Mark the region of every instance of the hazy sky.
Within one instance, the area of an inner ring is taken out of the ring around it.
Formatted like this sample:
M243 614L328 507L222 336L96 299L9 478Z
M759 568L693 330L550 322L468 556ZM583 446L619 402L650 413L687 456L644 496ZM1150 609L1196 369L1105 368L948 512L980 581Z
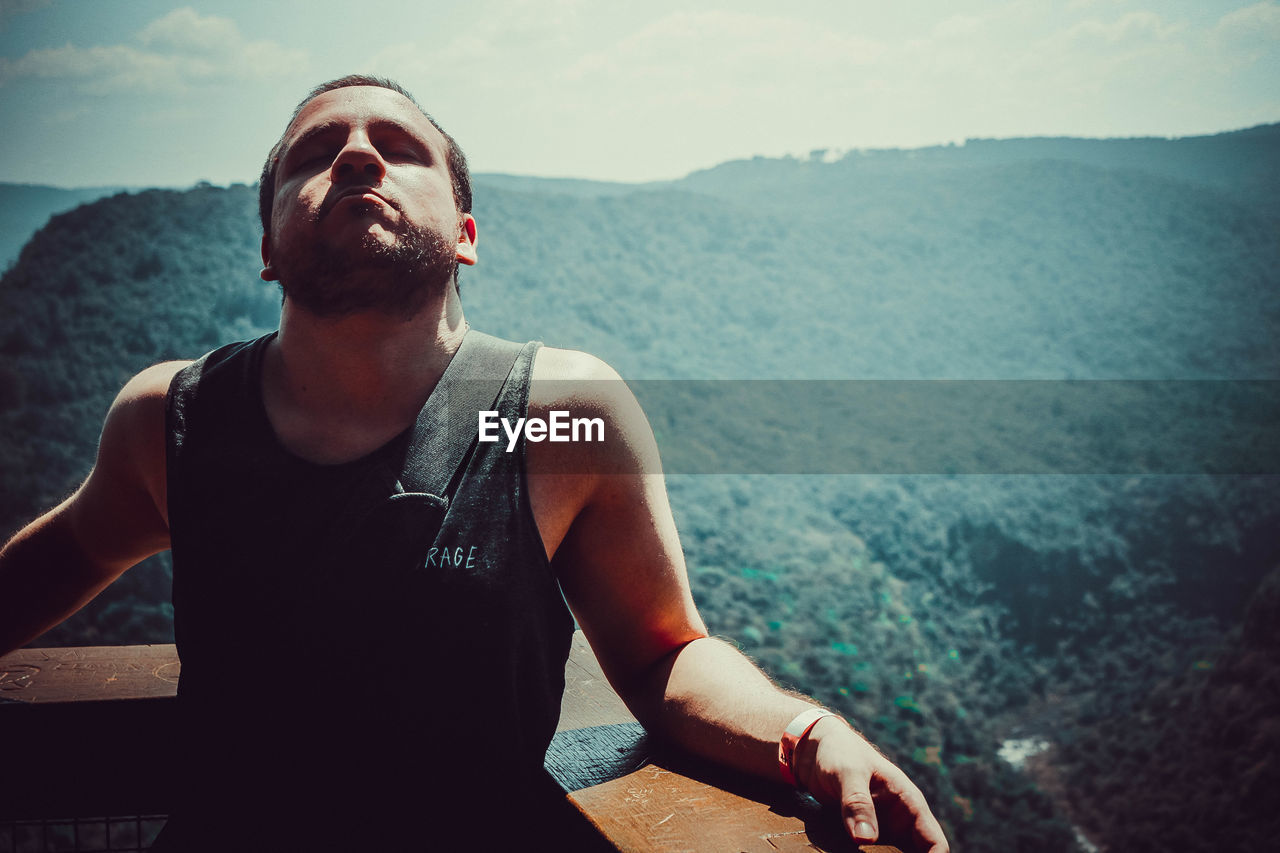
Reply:
M1212 0L1016 0L1012 2L801 0L594 2L590 0L473 0L465 3L232 0L179 5L165 0L0 0L0 181L64 185L188 185L198 180L251 182L293 106L314 83L357 70L390 75L404 83L463 145L476 171L625 180L673 178L729 159L833 149L928 145L973 137L1195 135L1280 121L1280 2Z

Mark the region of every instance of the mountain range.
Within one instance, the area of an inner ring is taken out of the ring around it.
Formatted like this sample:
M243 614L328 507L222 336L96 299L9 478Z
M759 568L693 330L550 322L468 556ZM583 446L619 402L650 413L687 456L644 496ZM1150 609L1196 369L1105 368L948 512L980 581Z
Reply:
M776 678L845 713L906 768L927 793L959 850L1111 850L1261 848L1280 820L1258 792L1280 769L1277 715L1276 574L1280 561L1280 471L1275 471L1274 393L1280 362L1280 124L1199 138L970 140L963 145L735 161L670 182L624 184L500 175L475 176L481 263L460 278L468 321L492 334L593 351L639 387L709 380L1027 382L1040 389L1125 380L1187 383L1191 397L1135 396L1127 414L1150 431L1117 435L1108 417L1038 417L1029 450L1047 465L1036 477L965 468L920 474L672 474L669 486L697 600L713 632L735 639ZM0 281L0 525L8 532L66 494L90 468L103 413L126 378L156 360L186 358L275 327L280 292L260 280L255 187L83 192L0 185L0 219L22 244ZM168 642L173 628L165 559L139 566L39 644ZM1128 459L1158 452L1161 422L1194 422L1207 435L1253 411L1255 428L1232 475L1094 465L1083 475L1061 447L1121 448ZM879 397L872 412L841 401L838 431L876 456L901 449L902 437ZM755 411L779 448L816 436L814 418L765 399ZM1231 826L1209 833L1188 810L1200 783L1177 767L1212 768L1215 805L1232 809ZM705 425L697 408L674 413L659 407L649 413L664 449ZM963 425L1000 453L1007 424L992 414ZM1041 744L1017 767L1001 745ZM1052 396L1017 398L1052 409Z

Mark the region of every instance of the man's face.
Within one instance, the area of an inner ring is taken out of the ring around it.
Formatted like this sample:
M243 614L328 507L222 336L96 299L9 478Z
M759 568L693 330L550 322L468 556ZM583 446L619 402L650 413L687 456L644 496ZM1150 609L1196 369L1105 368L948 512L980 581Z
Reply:
M475 220L456 211L443 136L412 102L395 92L381 87L356 86L323 93L305 105L286 133L277 170L270 233L263 240L264 278L279 278L288 299L321 316L334 317L369 309L408 318L451 281L458 263L475 262Z

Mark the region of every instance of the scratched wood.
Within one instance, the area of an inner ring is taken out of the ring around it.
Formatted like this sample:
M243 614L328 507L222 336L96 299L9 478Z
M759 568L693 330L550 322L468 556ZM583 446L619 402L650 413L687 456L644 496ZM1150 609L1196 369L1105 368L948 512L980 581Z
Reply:
M745 853L778 853L782 851L842 853L902 853L890 845L855 845L846 835L836 814L795 791L712 768L692 767L686 759L678 769L655 762L627 775L568 795L570 800L614 848L620 851L663 851L667 853L707 853L730 850Z
M175 645L156 645L20 649L0 658L0 699L33 703L136 699L174 696L176 692L180 667Z
M156 645L19 649L0 658L0 701L43 702L76 702L109 699L130 699L175 696L181 667L174 644ZM636 721L619 697L613 692L581 632L575 634L566 668L566 687L558 729L576 729L611 723Z
M836 815L794 791L684 757L677 761L666 755L637 726L634 717L609 686L582 633L575 634L566 676L566 690L558 732L548 752L546 768L574 805L612 846L621 851L687 851L701 853L727 850L764 853L828 851L832 853L860 850L864 853L902 853L894 847L883 845L856 846L848 840Z
M777 848L768 841L769 836L786 836L803 831L803 821L795 823L793 814L781 814L771 811L769 804L742 799L723 800L717 791L699 781L651 764L631 774L570 795L571 799L619 850L699 851L713 849L715 845L745 853L776 853Z

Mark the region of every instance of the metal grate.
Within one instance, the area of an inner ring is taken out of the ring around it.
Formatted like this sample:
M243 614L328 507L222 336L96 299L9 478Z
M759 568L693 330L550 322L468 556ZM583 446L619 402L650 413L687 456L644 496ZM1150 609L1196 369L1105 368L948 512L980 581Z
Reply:
M0 822L0 853L101 853L137 853L148 850L166 822L165 815L145 815L141 816L125 816L12 821Z

